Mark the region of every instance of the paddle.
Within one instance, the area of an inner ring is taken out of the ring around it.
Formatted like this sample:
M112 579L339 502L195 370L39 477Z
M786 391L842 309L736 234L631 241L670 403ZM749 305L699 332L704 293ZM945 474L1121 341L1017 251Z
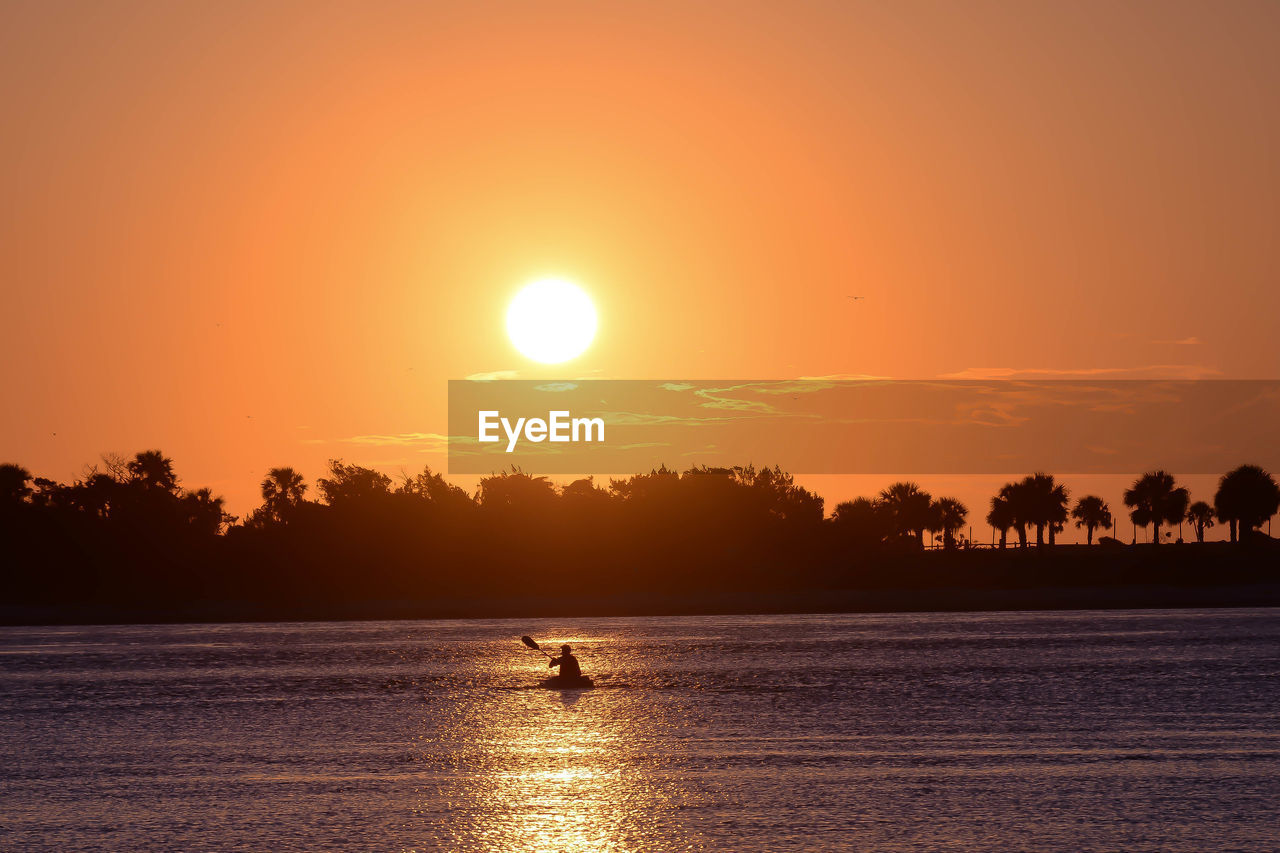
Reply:
M522 636L521 639L524 645L531 649L536 650L540 652L549 658L552 658L552 656L540 648L539 644L530 637L528 636Z

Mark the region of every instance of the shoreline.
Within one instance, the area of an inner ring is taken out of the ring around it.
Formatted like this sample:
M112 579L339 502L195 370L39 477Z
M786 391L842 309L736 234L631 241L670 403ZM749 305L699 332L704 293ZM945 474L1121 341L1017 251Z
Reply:
M585 597L570 600L539 598L491 599L484 603L465 599L426 601L369 601L335 605L300 605L293 607L247 602L213 602L165 609L113 607L96 604L37 606L0 606L0 626L5 627L323 622L530 619L578 619L636 617L937 613L1098 610L1227 609L1280 607L1280 582L1202 586L1165 584L1104 587L1052 587L1021 589L938 588L933 590L891 589L810 590L765 595L750 593Z

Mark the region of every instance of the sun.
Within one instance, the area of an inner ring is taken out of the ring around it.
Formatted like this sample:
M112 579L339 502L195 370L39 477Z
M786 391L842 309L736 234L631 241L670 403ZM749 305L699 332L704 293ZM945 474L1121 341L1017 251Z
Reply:
M589 346L595 335L597 324L597 315L592 301L583 290L571 282L557 278L545 278L533 282L522 288L509 305L506 316L507 332L514 346L525 356L540 363L555 364L575 358Z

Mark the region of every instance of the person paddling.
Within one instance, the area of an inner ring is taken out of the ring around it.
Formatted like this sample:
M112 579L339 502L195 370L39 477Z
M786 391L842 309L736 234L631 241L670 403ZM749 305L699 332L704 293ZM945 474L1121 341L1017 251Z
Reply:
M572 679L580 678L582 674L578 659L572 655L572 650L569 644L563 644L560 648L561 656L549 659L548 664L549 668L560 666L559 678Z

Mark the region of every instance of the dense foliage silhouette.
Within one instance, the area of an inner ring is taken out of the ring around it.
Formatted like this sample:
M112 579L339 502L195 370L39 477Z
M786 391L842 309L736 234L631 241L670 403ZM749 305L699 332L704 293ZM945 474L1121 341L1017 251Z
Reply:
M953 497L934 497L914 482L893 483L877 495L840 503L826 517L822 500L777 467L659 469L605 482L586 477L561 486L517 469L484 477L473 496L429 469L397 481L376 470L335 460L312 485L291 467L272 468L261 482L262 503L242 519L231 518L208 488L184 488L169 457L149 449L129 459L108 455L70 484L35 477L19 464L0 464L0 535L5 558L1 605L13 620L30 608L86 607L163 616L302 614L319 617L382 612L465 615L625 606L640 610L707 595L736 596L736 609L766 609L796 591L865 590L1009 589L1152 583L1200 584L1277 581L1277 549L1256 530L1280 509L1280 488L1263 469L1246 464L1224 475L1212 503L1195 503L1166 471L1140 476L1123 497L1136 524L1150 525L1157 543L1161 526L1190 521L1199 541L1214 519L1231 524L1233 541L1171 549L1127 548L1108 536L1092 546L1094 530L1112 528L1111 511L1099 496L1082 496L1068 515L1068 489L1043 471L1007 484L992 499L986 520L999 534L998 550L970 541L968 508ZM1088 546L1054 546L1069 517L1087 532ZM1008 530L1017 531L1019 548L1006 550Z
M1189 505L1189 494L1188 489L1176 486L1174 477L1167 472L1160 470L1142 475L1124 494L1124 504L1132 509L1130 516L1135 525L1153 527L1152 543L1158 545L1160 541L1160 527L1162 523L1179 524L1184 518Z

